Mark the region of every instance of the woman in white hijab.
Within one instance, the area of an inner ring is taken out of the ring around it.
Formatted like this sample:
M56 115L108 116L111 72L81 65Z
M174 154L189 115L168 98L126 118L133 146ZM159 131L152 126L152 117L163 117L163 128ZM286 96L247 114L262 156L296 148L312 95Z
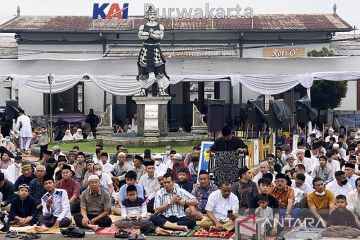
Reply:
M75 140L82 140L83 138L82 129L78 128L80 129L77 129L77 131L73 136Z
M90 139L88 140L94 139L93 133L91 132L90 131L86 139Z
M63 141L74 140L74 138L71 133L70 130L66 130L65 133L64 137L62 139Z

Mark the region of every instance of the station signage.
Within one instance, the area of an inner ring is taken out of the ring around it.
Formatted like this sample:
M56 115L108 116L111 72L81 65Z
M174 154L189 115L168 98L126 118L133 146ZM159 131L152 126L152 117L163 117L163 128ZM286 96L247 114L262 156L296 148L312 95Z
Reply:
M93 13L92 18L95 19L108 19L110 20L114 18L121 19L127 19L128 17L128 9L129 3L124 3L121 8L119 4L120 3L111 3L113 4L108 3L104 3L100 5L99 3L94 3L93 6Z
M253 8L249 7L242 8L238 4L234 7L225 8L221 7L216 7L212 6L208 3L205 3L205 7L201 8L157 8L154 4L150 3L144 3L144 15L145 17L149 7L156 10L158 18L165 18L188 19L212 19L216 18L220 19L229 18L253 18L254 13Z
M263 56L269 58L288 58L305 57L305 48L264 48L263 51Z

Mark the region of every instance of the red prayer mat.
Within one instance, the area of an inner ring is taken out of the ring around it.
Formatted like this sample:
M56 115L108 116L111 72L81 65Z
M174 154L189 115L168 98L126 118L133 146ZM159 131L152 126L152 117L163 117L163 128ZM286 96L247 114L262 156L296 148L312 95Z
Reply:
M221 232L210 232L201 227L201 228L198 229L190 236L195 237L200 237L217 238L225 238L227 239L233 236L234 232L223 231Z
M95 234L100 235L113 235L119 231L119 228L114 225L110 226L112 227L103 228L99 228L95 233ZM127 231L127 232L136 234L140 234L140 229L138 229L124 228L123 231Z

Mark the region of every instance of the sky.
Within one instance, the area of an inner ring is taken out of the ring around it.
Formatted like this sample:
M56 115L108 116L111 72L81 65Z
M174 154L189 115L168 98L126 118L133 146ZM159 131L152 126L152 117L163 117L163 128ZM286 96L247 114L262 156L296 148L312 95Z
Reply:
M21 15L58 15L62 16L71 15L83 15L92 16L93 3L102 3L106 2L113 3L119 3L121 4L125 2L129 3L129 15L143 15L144 3L151 3L160 8L167 8L171 7L176 8L194 8L198 7L205 8L205 3L209 3L211 7L224 7L222 8L234 7L238 4L243 8L248 7L252 7L255 14L264 14L279 13L277 14L298 13L306 14L315 13L332 13L334 2L337 6L337 14L353 26L360 28L360 0L220 0L179 0L175 1L167 0L0 0L2 2L0 10L0 23L7 21L16 15L16 9L19 5L21 10Z

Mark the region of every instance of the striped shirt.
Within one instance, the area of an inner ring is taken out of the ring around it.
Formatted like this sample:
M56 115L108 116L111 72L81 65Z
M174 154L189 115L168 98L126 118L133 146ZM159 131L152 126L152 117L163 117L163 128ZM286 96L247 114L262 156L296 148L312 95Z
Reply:
M165 188L160 189L156 194L154 204L154 209L155 209L166 203L171 200L174 195L179 195L181 198L186 200L195 199L195 197L191 194L185 190L180 188L174 187L174 189L172 193L168 193L165 189ZM163 212L160 214L166 217L175 216L179 218L187 216L186 215L184 210L184 206L182 206L178 203L174 203L167 209Z

